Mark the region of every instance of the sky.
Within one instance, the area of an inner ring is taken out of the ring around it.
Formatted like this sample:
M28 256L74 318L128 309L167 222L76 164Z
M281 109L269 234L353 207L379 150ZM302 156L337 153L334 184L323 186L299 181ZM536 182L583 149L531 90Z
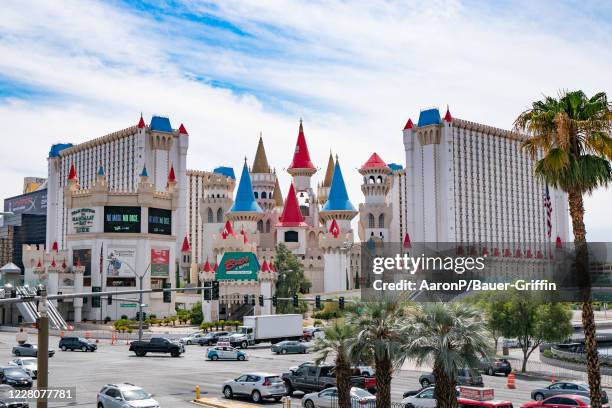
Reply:
M176 129L183 122L190 135L188 168L204 170L227 164L238 170L245 156L252 162L261 131L270 163L281 176L281 189L286 193L290 181L285 169L290 163L301 117L313 162L321 168L314 181L322 180L330 150L339 157L351 199L356 206L362 199L358 169L375 150L385 161L404 164L402 129L408 118L417 119L420 109L435 106L443 110L448 105L453 116L510 130L517 115L544 95L555 95L562 89L582 89L589 95L602 90L612 95L612 3L605 1L476 1L470 0L386 1L280 0L258 1L213 0L107 1L73 0L53 1L4 0L0 20L0 122L3 126L4 148L0 149L0 199L21 193L24 176L46 176L46 159L51 144L61 142L79 143L136 124L142 111L147 122L153 114L168 116ZM587 238L592 241L612 241L612 219L609 215L612 191L601 189L586 199Z

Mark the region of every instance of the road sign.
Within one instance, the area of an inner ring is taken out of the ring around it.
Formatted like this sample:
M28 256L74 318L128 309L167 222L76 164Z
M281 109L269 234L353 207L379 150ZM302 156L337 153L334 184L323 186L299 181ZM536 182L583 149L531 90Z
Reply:
M120 306L122 307L133 308L134 308L138 305L135 303L121 303Z

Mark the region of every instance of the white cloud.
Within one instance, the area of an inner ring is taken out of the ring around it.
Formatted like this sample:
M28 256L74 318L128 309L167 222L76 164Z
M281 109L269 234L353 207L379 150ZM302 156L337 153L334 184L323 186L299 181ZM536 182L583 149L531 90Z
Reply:
M170 16L122 9L112 3L88 1L66 1L61 8L51 2L5 2L0 19L0 78L14 79L50 94L0 102L0 118L6 131L20 135L14 146L24 154L15 155L11 148L0 152L5 171L0 174L0 196L18 194L22 176L46 174L46 157L50 144L59 141L80 142L134 124L140 111L169 115L175 127L183 121L191 135L189 167L207 169L223 164L239 167L245 154L252 159L259 131L263 131L269 160L279 171L289 164L297 132L298 118L303 116L311 154L317 166L324 167L330 148L339 154L353 203L360 202L359 176L355 170L375 150L387 161L403 163L401 129L409 115L415 119L421 107L449 105L454 116L507 128L518 113L543 94L555 94L559 88L582 88L588 93L611 90L612 80L600 73L608 71L612 58L606 39L611 26L591 26L584 15L573 16L576 24L563 32L550 25L569 11L556 4L495 9L457 1L389 1L385 3L289 0L268 2L223 0L210 7L209 2L185 1L183 6L190 16L211 16L230 22L249 35L243 36L187 18L187 14ZM612 192L602 190L587 200L589 238L612 240L612 219L605 216ZM213 87L211 80L234 85L227 90ZM288 188L288 176L284 173L283 192Z

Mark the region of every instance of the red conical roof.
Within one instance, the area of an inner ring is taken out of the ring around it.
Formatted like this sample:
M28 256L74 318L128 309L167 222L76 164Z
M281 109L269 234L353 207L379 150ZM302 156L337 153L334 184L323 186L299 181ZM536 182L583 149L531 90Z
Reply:
M248 237L244 230L245 229L241 229L240 234L243 235L243 240L244 244L248 243L249 242Z
M330 224L329 232L336 238L339 236L340 232L340 228L336 220L337 219L332 219L331 223Z
M283 210L283 212L279 220L278 226L289 227L296 227L307 226L301 213L293 184L292 183L289 189Z
M269 264L270 271L275 272L276 270L276 268L273 262L271 260Z
M52 251L58 252L58 245L57 241L54 241L52 245Z
M176 178L175 173L173 166L171 166L168 177L168 182L176 182Z
M141 116L137 126L139 129L140 127L140 129L145 127L145 123L141 113Z
M269 272L270 270L269 265L266 260L264 260L260 268L262 272Z
M190 250L190 246L189 241L187 236L185 236L182 245L181 252L189 252Z
M40 268L44 265L42 265L42 262L39 258L37 265L38 268Z
M218 264L216 262L213 266L213 268L212 268L214 272L216 272L218 268Z
M557 236L556 239L556 248L558 248L559 249L563 247L561 238L559 237L561 236Z
M76 267L80 267L82 266L81 263L80 258L77 258L76 264L75 265Z
M367 161L363 164L362 169L371 168L385 168L388 166L387 165L376 152L374 152Z
M55 262L55 258L53 258L50 266L52 267L56 267L57 265L56 260Z
M71 166L69 172L68 180L76 180L77 178L76 170L74 164L75 163L71 163Z
M447 110L446 113L444 117L444 121L449 122L453 121L452 120L452 117L448 107L447 106Z
M227 220L224 227L222 234L225 234L225 236L230 235L235 235L232 224L231 223L229 220Z
M411 119L409 118L404 128L404 130L411 129L412 129L414 125Z
M311 161L306 141L304 134L302 122L300 120L299 132L292 162L289 168L292 169L297 168L316 169Z
M408 233L405 233L405 235L403 241L403 247L406 248L411 248L411 243L410 238Z
M211 272L212 270L211 266L207 258L203 267L203 271L206 272Z
M188 135L188 131L187 133L186 129L182 123L181 124L178 130L178 132L179 134Z
M64 259L61 265L62 269L66 269L67 267L67 265L65 259Z

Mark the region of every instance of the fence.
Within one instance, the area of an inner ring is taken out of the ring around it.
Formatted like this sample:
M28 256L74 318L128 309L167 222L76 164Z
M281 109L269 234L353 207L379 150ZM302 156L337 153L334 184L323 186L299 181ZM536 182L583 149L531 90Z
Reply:
M353 399L351 402L351 408L377 408L375 400L368 401ZM325 405L319 405L314 403L314 401L312 405L308 405L309 401L304 401L303 403L306 408L311 408L315 407L322 406L333 408L338 408L340 407L339 403L337 399L333 399L325 401ZM399 402L392 402L389 406L384 408L414 408L413 404L406 404ZM299 401L292 401L290 404L286 402L282 403L284 408L298 408L301 406Z

